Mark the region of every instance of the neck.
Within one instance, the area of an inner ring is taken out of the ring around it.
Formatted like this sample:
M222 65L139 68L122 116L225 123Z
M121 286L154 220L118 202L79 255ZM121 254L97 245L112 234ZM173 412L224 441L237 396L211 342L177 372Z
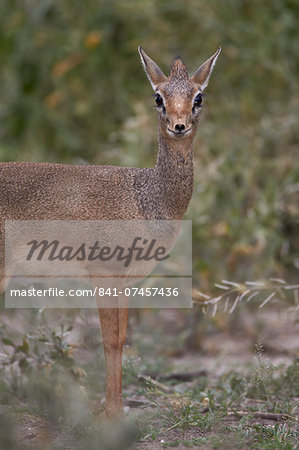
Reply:
M178 139L165 136L159 128L159 147L156 165L154 169L156 173L157 181L159 188L159 195L170 215L178 219L182 218L187 208L191 198L193 190L193 138L186 138Z
M191 198L193 190L193 138L173 139L164 136L160 129L159 131L159 147L156 166L150 169L140 169L134 181L134 189L138 194L138 206L143 218L149 219L166 220L181 220L187 208Z
M189 171L191 167L193 169L193 137L177 138L165 137L165 134L159 129L159 147L156 165L156 167L160 169L167 170L171 173L172 169L181 173L187 171L190 175Z

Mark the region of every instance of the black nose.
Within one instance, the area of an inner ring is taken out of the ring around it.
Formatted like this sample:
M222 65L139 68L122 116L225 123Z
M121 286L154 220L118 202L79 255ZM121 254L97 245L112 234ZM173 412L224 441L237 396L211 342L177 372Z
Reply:
M185 129L185 125L183 124L176 124L175 127L175 131L180 132L184 131Z

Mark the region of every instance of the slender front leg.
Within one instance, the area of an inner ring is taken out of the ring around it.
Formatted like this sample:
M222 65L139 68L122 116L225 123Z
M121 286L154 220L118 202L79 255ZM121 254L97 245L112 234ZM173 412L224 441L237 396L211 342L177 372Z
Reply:
M123 413L122 392L122 350L126 339L128 314L128 308L120 308L115 307L111 308L98 308L99 313L102 335L106 366L106 399L105 406L106 414L109 418Z

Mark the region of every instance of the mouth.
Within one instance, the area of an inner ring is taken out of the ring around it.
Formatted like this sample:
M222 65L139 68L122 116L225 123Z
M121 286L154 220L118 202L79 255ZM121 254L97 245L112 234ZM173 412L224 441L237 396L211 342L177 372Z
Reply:
M173 137L176 137L181 138L189 134L190 134L191 130L191 128L188 129L183 131L177 131L171 130L169 127L167 130L169 134Z

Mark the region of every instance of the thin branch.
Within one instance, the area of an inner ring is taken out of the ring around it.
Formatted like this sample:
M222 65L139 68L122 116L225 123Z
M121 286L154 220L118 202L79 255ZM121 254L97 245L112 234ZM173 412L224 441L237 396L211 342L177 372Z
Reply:
M259 308L263 308L267 303L274 299L275 294L277 295L276 300L286 300L286 292L292 290L294 291L294 307L290 307L289 310L291 311L297 310L299 306L299 285L294 285L288 284L285 280L278 278L270 278L269 280L261 281L245 281L245 283L238 283L226 280L222 280L221 284L216 283L214 286L219 289L224 290L220 295L213 297L205 293L199 291L193 290L193 302L199 304L204 308L206 314L206 306L213 305L212 315L215 315L217 311L219 302L224 301L224 312L228 311L230 299L231 297L233 299L233 303L228 312L232 313L240 302L244 299L248 302L264 291L271 290L271 294L259 305Z
M253 416L254 418L258 418L272 420L279 421L286 420L290 420L297 421L298 419L293 416L283 413L274 413L257 411L253 412L251 411L228 411L227 415L230 416L234 415L240 417L249 416Z
M262 308L274 297L275 293L276 292L272 292L263 302L263 303L259 305L259 308Z

